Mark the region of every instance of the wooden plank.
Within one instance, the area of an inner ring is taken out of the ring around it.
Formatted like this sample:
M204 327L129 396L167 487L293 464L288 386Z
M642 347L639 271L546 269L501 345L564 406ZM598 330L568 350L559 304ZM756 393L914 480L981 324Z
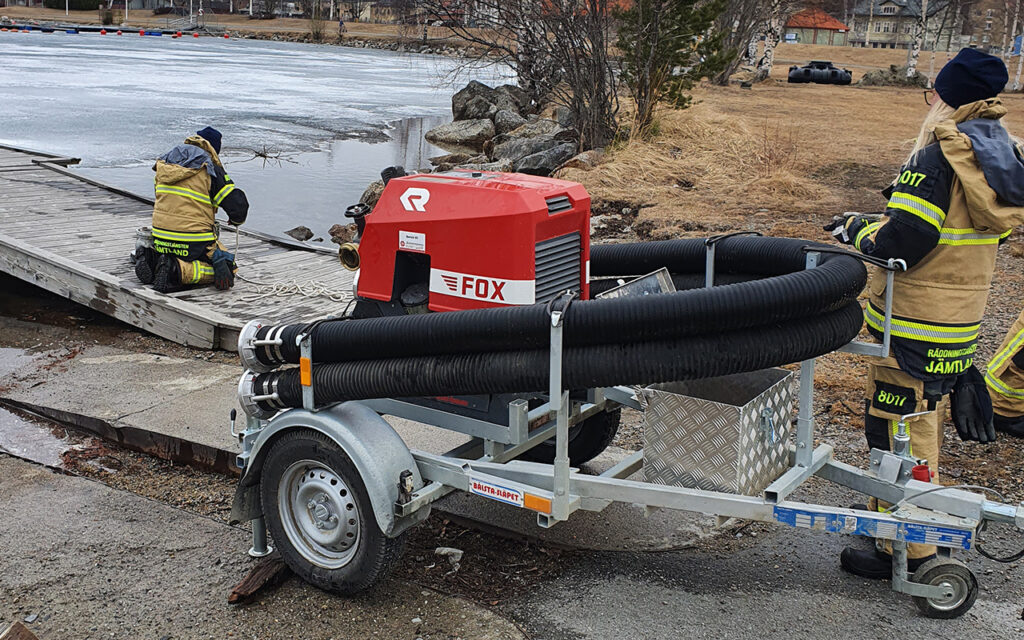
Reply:
M193 346L215 347L220 345L219 334L226 330L237 331L242 323L219 312L178 301L143 287L73 262L50 252L32 247L16 239L0 234L0 269L25 280L163 337Z
M38 640L37 636L20 622L15 621L0 634L0 640ZM243 581L239 586L245 583Z

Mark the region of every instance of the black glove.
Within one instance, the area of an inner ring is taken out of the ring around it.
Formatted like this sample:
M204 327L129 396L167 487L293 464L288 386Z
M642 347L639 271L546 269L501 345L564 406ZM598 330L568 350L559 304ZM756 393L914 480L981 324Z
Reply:
M976 367L972 366L958 377L950 393L952 419L961 440L988 443L994 442L996 438L993 417L992 403L982 375Z
M869 221L858 214L848 213L841 216L834 216L830 222L823 226L823 230L828 231L838 240L845 244L853 244L858 234Z
M227 290L234 286L233 254L218 249L214 251L212 258L212 262L214 270L214 281L215 287L219 290Z

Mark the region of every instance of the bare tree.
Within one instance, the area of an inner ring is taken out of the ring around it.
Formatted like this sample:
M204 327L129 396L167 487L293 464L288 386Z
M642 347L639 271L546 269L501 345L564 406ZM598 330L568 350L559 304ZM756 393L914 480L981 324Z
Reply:
M735 73L742 61L739 53L746 50L751 40L763 24L765 15L765 0L728 0L724 9L719 15L712 30L722 36L721 49L728 61L724 67L713 79L714 84L727 85L731 76Z
M617 104L616 77L611 66L608 51L611 34L611 19L608 0L423 0L420 4L427 16L445 24L454 35L472 44L481 60L509 65L517 75L519 85L538 106L550 98L568 107L573 114L584 148L603 146L613 137L616 127Z
M917 64L921 49L922 43L926 36L928 20L927 18L928 8L928 0L922 0L920 10L920 14L915 26L913 38L909 50L909 56L906 74L907 79L913 78L917 72Z
M788 18L799 5L797 0L767 0L765 10L765 15L762 30L765 40L764 53L759 63L755 78L757 82L768 78L773 67L775 47L780 43L783 26Z

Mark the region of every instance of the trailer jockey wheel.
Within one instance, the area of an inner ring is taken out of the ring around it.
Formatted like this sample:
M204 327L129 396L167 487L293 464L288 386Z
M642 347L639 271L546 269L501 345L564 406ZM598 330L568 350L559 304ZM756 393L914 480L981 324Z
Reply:
M948 598L928 598L915 596L913 600L922 613L927 617L943 619L949 619L961 616L973 606L979 591L978 581L969 568L959 561L947 558L938 557L921 565L913 575L912 582L938 586L948 586L952 591L952 596Z
M576 467L591 460L605 450L617 433L621 416L621 408L606 412L602 411L571 427L569 431L568 452L571 466ZM518 459L549 464L553 462L555 457L555 439L552 438L536 446L520 455Z
M287 433L274 442L267 456L261 473L260 492L263 512L269 530L285 562L294 573L315 586L341 594L352 594L365 590L380 580L401 555L405 537L387 538L379 528L363 481L350 459L334 441L319 432L303 430Z

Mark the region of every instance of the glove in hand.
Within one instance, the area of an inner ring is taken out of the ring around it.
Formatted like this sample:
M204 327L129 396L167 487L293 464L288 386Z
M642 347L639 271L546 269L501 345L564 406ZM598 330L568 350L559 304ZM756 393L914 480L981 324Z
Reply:
M838 240L845 244L853 244L857 235L868 222L860 214L848 212L840 216L834 216L830 222L823 226L823 230L828 231Z
M214 270L214 281L215 287L219 290L226 290L233 287L235 278L233 269L234 265L234 255L230 253L218 249L214 251L212 258L212 262Z
M962 441L976 441L982 443L990 443L996 440L993 418L993 410L991 400L982 375L975 366L971 366L968 370L959 376L950 393L952 418L958 434Z

